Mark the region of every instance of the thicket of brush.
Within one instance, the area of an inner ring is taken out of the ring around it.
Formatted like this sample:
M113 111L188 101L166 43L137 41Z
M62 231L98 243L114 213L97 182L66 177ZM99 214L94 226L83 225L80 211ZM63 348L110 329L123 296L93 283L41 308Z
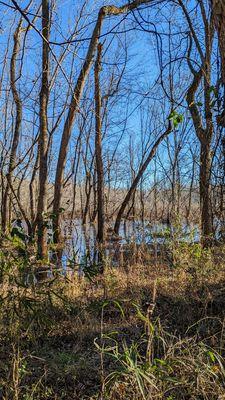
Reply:
M172 262L168 265L162 255L152 256L145 251L145 260L116 267L107 266L103 274L87 275L54 273L41 282L35 282L31 275L39 268L32 258L32 249L28 249L17 238L3 245L0 255L1 264L0 365L0 398L5 400L14 399L34 400L45 399L93 399L127 400L132 399L202 400L206 399L217 400L225 398L225 373L224 352L225 348L224 315L225 250L222 246L209 250L202 250L198 244L171 242L169 249Z

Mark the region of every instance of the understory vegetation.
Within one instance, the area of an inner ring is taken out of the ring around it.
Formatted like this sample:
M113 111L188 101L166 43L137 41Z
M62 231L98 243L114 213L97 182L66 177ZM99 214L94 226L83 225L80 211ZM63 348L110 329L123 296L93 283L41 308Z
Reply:
M205 251L196 243L177 243L159 254L153 254L141 247L132 254L132 264L126 262L115 268L108 263L103 274L83 275L76 271L65 273L55 270L41 278L41 282L37 280L37 272L41 267L32 259L33 249L22 246L22 241L5 241L1 251L0 390L2 399L61 399L112 399L153 399L184 400L223 399L225 390L225 370L224 355L225 347L224 314L225 246L219 246ZM168 263L168 253L173 262Z

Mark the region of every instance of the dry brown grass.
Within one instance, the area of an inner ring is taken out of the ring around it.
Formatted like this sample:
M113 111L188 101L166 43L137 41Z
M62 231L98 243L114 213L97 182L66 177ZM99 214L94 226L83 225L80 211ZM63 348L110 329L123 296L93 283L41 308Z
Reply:
M14 399L38 400L45 399L106 399L115 400L144 399L197 400L222 398L224 389L223 363L224 349L224 322L225 298L224 293L225 271L224 252L222 248L207 252L202 252L197 248L191 248L182 244L181 248L175 246L173 250L174 266L170 267L165 263L163 254L157 260L153 257L146 255L146 262L129 265L125 263L122 267L115 268L107 267L104 274L95 276L90 280L77 274L65 276L54 276L41 283L33 285L25 285L22 278L28 269L18 257L3 256L5 263L1 286L0 355L0 384L1 398L5 400ZM146 320L148 307L152 300L153 289L156 284L157 290L154 313L150 321ZM141 382L142 390L136 376L143 372ZM131 368L132 357L136 357L135 368ZM146 362L146 351L149 355L149 347L151 356ZM146 327L150 322L152 329L146 331ZM102 372L102 359L105 367ZM94 346L95 339L99 347Z

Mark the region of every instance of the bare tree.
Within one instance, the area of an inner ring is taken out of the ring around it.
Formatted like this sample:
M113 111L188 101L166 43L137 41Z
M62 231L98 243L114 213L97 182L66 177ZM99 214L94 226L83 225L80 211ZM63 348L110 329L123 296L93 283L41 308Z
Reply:
M104 241L104 218L105 220L104 211L104 172L102 156L102 145L101 122L101 100L100 81L99 77L101 68L102 45L100 42L98 45L97 56L95 64L95 126L95 131L96 129L95 138L95 155L96 161L97 183L97 213L98 225L97 238L98 242L102 244Z
M202 240L204 245L210 243L213 232L212 213L210 195L211 161L211 146L214 132L213 123L212 103L211 94L212 94L211 87L211 58L214 30L212 17L207 20L206 13L202 0L200 3L204 28L205 42L205 49L202 49L201 45L185 6L181 0L179 2L186 18L191 32L192 38L190 41L188 64L193 77L192 82L187 92L187 102L192 118L195 131L200 143L200 174L199 178L200 190L201 222ZM201 62L201 67L196 71L190 60L192 41L193 40L198 51ZM196 95L202 82L203 82L203 94L204 114L205 125L203 122L202 116L200 111L201 105L199 106L196 100Z
M48 45L50 25L49 12L49 0L42 0L42 33L43 37L42 52L42 81L40 95L40 129L38 146L39 148L39 190L37 212L38 245L38 257L43 258L47 256L47 229L45 219L46 221L47 205L47 189L48 167L48 120L47 111L49 92L49 85L48 81L49 77L49 43Z
M18 90L16 84L17 80L16 69L17 59L20 48L20 38L22 30L22 19L20 19L19 23L15 31L13 38L14 43L12 55L10 65L10 80L13 97L14 102L16 106L16 120L14 129L11 149L9 158L8 169L6 176L7 180L2 202L2 230L5 234L7 227L7 223L9 223L8 212L9 196L10 188L12 185L12 175L15 168L16 163L17 149L19 144L19 140L21 131L22 115L22 104Z
M104 18L131 12L141 5L151 3L151 0L136 0L121 7L111 6L103 6L99 11L97 21L91 38L86 57L75 85L70 104L69 109L63 131L57 165L54 192L53 212L55 216L54 221L54 241L59 242L60 230L59 221L60 215L60 208L62 193L62 189L63 177L69 141L71 136L72 128L75 119L86 80L93 62L93 56L95 53L99 37L101 33L101 29Z

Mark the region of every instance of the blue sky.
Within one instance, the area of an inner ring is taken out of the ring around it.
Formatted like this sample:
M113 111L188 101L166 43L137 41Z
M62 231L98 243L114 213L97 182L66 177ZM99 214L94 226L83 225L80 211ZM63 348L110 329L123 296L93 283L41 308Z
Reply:
M128 122L119 148L120 152L127 148L130 138L137 149L136 164L140 161L140 145L142 125L140 118L140 104L145 113L154 112L158 119L158 123L147 117L145 123L145 142L148 143L149 133L156 131L162 131L166 123L171 105L169 101L163 100L163 92L159 85L155 86L156 80L159 75L159 63L156 36L149 32L142 32L140 22L147 31L157 29L161 35L158 45L162 45L164 66L169 55L168 39L167 35L170 26L174 44L172 50L174 58L181 56L186 48L185 30L186 30L180 13L173 13L171 6L166 5L158 10L150 8L134 15L128 15L124 21L122 16L105 20L103 27L103 33L109 32L118 22L122 21L118 28L120 32L118 35L110 34L101 39L107 51L103 59L102 84L104 89L108 83L108 78L113 68L112 64L117 63L117 75L121 71L126 54L125 49L127 45L127 56L128 60L124 78L120 86L121 93L110 111L112 122L108 134L105 139L104 148L108 150L111 146L113 151L116 142L124 127L123 121L128 114ZM33 128L33 118L37 125L34 131L36 135L38 128L38 95L40 84L38 79L41 69L40 57L41 53L41 39L36 31L32 30L27 35L26 46L23 63L22 76L18 82L24 102L24 131ZM74 63L71 80L71 85L73 86L86 53L89 42L83 40L91 35L101 1L90 1L78 26L80 43L72 44L62 65L63 70L68 75L73 61ZM63 42L73 32L76 19L79 11L83 3L72 0L64 0L57 4L53 12L53 23L51 33L51 41ZM4 5L0 5L1 24L3 31L0 35L1 61L2 66L6 51L8 37L13 34L19 15ZM184 84L176 89L177 93L184 93L189 76L185 61L183 60L179 63L173 63L170 72L168 67L164 69L163 77L165 86L169 91L168 76L169 72L173 77L174 85L180 85L182 74ZM57 99L56 106L53 113L61 111L64 104L68 86L63 76L60 72L53 92ZM55 158L52 162L52 172L51 179L54 179L54 170L63 124L63 120L54 134L53 151ZM78 134L78 127L75 122L70 148L72 155L74 150L74 143ZM63 50L63 46L52 46L53 53L58 57ZM177 33L183 31L179 38L183 38L183 44L176 49ZM49 107L49 122L53 111L53 103L51 97ZM39 2L35 1L29 12L36 12ZM167 163L165 144L160 150ZM34 90L29 96L29 89L35 80L37 80ZM188 2L190 11L196 3L194 0ZM92 85L92 71L86 86ZM29 2L21 1L20 5L23 9ZM40 29L40 18L34 24ZM186 103L181 106L181 112L185 112ZM11 49L10 47L6 58L10 59ZM20 145L26 147L26 138ZM93 91L90 87L89 96L93 95ZM151 23L144 23L142 17ZM193 17L196 11L192 10ZM198 25L197 18L194 23ZM117 4L122 4L118 0Z

